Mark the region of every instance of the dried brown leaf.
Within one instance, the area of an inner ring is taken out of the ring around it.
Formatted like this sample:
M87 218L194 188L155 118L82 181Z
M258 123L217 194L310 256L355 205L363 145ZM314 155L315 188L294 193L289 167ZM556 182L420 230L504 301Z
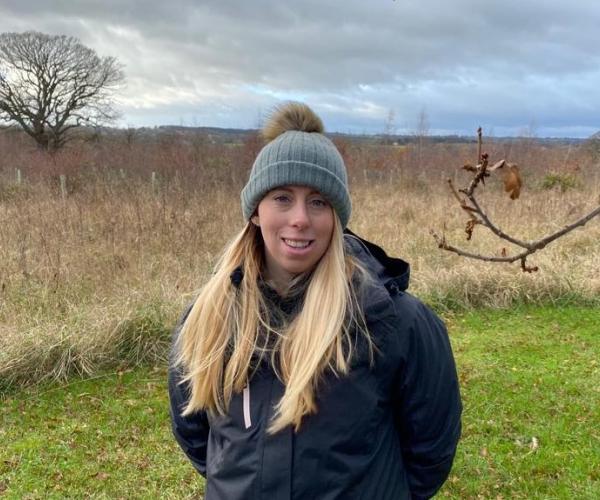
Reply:
M465 231L467 235L467 240L471 240L473 232L475 225L479 222L475 219L470 219L466 224Z
M504 177L504 186L505 192L510 193L510 198L513 200L518 199L522 185L522 180L517 164L509 164Z

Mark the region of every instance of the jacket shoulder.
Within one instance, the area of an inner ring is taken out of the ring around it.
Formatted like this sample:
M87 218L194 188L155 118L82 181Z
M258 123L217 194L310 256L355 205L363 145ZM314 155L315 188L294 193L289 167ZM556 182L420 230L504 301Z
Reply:
M408 292L404 291L399 291L391 295L397 316L407 322L411 322L420 317L438 317L434 311L420 299Z
M431 308L418 298L407 292L399 292L392 296L397 323L396 334L399 338L399 342L404 343L419 344L423 342L437 344L447 344L447 331L444 322Z

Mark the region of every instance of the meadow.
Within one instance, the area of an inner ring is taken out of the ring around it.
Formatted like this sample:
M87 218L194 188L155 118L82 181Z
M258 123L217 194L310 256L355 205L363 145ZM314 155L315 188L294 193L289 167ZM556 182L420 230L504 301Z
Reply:
M489 309L445 314L460 376L463 405L463 430L452 472L437 498L470 499L596 499L600 491L600 372L597 309L573 306L520 306L509 310ZM115 498L202 498L204 483L177 446L170 432L165 364L106 372L88 380L73 379L69 384L44 384L4 396L0 410L0 440L0 495L10 499Z
M156 134L149 138L129 133L75 144L53 156L38 151L16 132L1 132L0 141L0 387L3 409L0 437L15 443L2 457L0 489L16 496L55 485L40 470L59 475L59 485L87 459L77 457L77 435L106 447L109 465L124 458L133 460L131 475L90 469L107 480L130 481L138 464L154 467L148 456L160 455L163 465L174 451L164 420L164 363L172 327L180 311L206 279L221 248L243 225L238 196L261 142L252 134L234 143L215 140L205 135ZM348 167L354 208L349 228L411 263L411 292L424 299L460 331L453 339L462 378L479 380L466 391L467 426L464 449L446 494L460 498L530 498L528 482L537 473L546 492L539 498L552 498L552 473L563 495L571 488L582 498L598 488L598 476L589 467L587 450L598 450L598 417L591 409L598 406L598 334L600 330L600 217L531 256L529 263L539 266L538 273L523 273L518 266L475 262L440 250L429 233L432 228L456 245L472 251L497 255L513 249L479 226L470 242L465 240L465 215L448 189L446 179L465 186L470 176L459 168L476 157L476 144L436 142L427 137L400 146L336 137ZM504 158L519 164L525 182L520 199L512 201L503 191L500 179L490 178L478 196L490 216L506 232L530 241L562 227L600 204L600 162L584 145L546 144L531 138L512 141L489 141L483 146L493 160ZM578 427L572 440L548 449L542 446L553 439L522 427L512 427L506 439L498 384L511 386L507 421L520 420L530 403L519 390L544 381L553 378L546 392L556 399L571 386L576 408L583 408L584 421L576 409L557 423L544 405L528 414L526 422ZM133 402L123 425L143 429L155 438L144 459L117 454L117 443L126 438L109 423L95 422L114 414L125 399ZM51 415L50 441L55 442L39 460L50 460L54 467L38 469L31 450L41 450L41 443L21 439L25 429L35 427L44 415ZM194 477L181 461L138 494L185 479L189 485ZM75 432L72 417L93 407L89 427ZM70 495L79 495L99 478L77 476ZM516 472L508 463L515 454L534 468ZM540 469L534 459L542 450L554 453ZM580 450L566 474L567 449ZM108 496L131 496L114 487L105 490ZM62 436L70 428L76 441L66 443ZM565 310L565 323L551 318ZM512 326L503 326L503 314L512 320ZM174 489L164 495L178 497L182 491ZM490 331L480 329L488 315ZM465 474L473 480L466 485L461 482ZM583 345L580 357L572 346ZM119 398L109 395L120 386ZM497 356L490 361L488 347Z

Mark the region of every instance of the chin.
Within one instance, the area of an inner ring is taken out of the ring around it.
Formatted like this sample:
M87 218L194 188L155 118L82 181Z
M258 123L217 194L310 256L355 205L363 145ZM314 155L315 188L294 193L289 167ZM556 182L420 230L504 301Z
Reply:
M314 264L312 265L294 266L290 266L286 268L284 268L286 272L292 275L296 275L304 273L313 269L314 268Z

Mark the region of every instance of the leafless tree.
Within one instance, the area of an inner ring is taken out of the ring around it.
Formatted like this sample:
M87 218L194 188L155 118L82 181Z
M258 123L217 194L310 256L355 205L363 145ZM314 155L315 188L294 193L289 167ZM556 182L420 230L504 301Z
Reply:
M416 126L414 131L416 155L416 163L419 170L423 165L423 154L427 145L430 129L428 115L425 108L422 108L418 116Z
M431 233L440 248L464 257L491 262L511 263L519 261L524 272L534 272L538 270L537 266L527 266L527 257L544 248L552 242L579 227L583 226L589 221L600 214L600 205L570 224L555 232L533 241L525 241L508 234L497 226L486 212L476 197L476 191L479 185L485 183L485 179L495 172L503 172L505 190L513 200L519 197L522 183L518 165L509 163L503 159L489 166L489 158L487 153L482 153L482 130L478 128L478 160L477 165L466 164L462 167L473 174L471 181L467 187L457 190L451 179L447 179L449 186L461 209L467 213L469 218L466 224L465 231L469 241L472 237L474 229L478 224L487 228L500 239L516 245L521 250L511 255L503 248L500 256L475 254L452 245L447 241L445 235L438 235L433 229Z
M393 141L393 137L396 133L396 124L395 113L394 109L390 109L384 123L383 134L383 144L392 144Z
M114 57L99 57L94 50L84 46L77 38L60 35L49 35L32 31L21 33L0 33L0 120L17 124L43 148L53 151L61 147L72 137L71 130L82 125L98 126L113 121L118 115L114 107L113 92L125 81L122 67Z

